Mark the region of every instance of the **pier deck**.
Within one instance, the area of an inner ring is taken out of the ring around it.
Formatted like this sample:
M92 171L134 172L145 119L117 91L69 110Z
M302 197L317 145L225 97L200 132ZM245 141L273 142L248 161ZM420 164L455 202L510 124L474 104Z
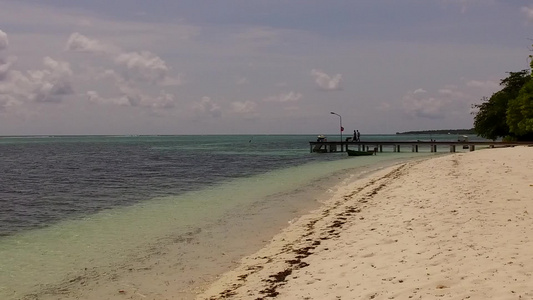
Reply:
M474 151L476 146L501 147L506 147L524 145L533 146L533 142L505 142L483 141L354 141L338 141L318 142L310 141L310 152L319 152L323 153L332 152L343 152L347 149L369 150L374 149L379 152L383 152L383 148L386 147L392 148L394 152L400 152L402 146L411 146L411 152L418 152L420 147L429 147L432 152L437 152L437 146L449 146L450 152L456 152L456 146Z

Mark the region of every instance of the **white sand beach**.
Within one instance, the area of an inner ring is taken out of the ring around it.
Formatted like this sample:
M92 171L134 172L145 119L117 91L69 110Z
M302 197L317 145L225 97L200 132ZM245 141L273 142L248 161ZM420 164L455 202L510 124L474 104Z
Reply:
M294 221L262 250L242 260L240 267L227 273L200 295L198 299L525 299L533 299L533 148L513 147L453 154L422 161L406 163L380 171L369 178L341 185L330 200L325 203L322 208Z

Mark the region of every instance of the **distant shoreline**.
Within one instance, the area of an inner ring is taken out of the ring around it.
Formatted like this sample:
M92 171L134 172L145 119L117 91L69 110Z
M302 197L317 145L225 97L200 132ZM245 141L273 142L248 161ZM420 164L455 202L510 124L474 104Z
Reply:
M396 132L396 135L404 135L423 134L453 134L470 135L474 135L477 133L472 129L444 129L442 130L430 130L412 131L400 132Z

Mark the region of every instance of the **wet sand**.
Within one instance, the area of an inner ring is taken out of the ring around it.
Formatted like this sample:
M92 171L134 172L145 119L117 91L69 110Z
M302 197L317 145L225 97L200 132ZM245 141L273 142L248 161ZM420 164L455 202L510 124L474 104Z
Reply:
M196 299L533 299L533 182L533 147L516 147L452 154L427 160L403 163L380 171L370 177L338 186L333 196L322 204L321 208L295 220L260 251L241 260L240 266L224 275Z

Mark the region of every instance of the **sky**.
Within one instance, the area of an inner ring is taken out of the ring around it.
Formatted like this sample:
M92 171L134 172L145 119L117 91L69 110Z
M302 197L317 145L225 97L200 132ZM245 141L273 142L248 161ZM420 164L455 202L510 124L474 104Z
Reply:
M512 72L528 69L533 41L533 2L529 0L216 0L79 0L0 0L0 135L171 134L338 134L341 121L347 135L357 129L363 134L382 134L416 130L472 128L472 106L500 89L500 80Z

